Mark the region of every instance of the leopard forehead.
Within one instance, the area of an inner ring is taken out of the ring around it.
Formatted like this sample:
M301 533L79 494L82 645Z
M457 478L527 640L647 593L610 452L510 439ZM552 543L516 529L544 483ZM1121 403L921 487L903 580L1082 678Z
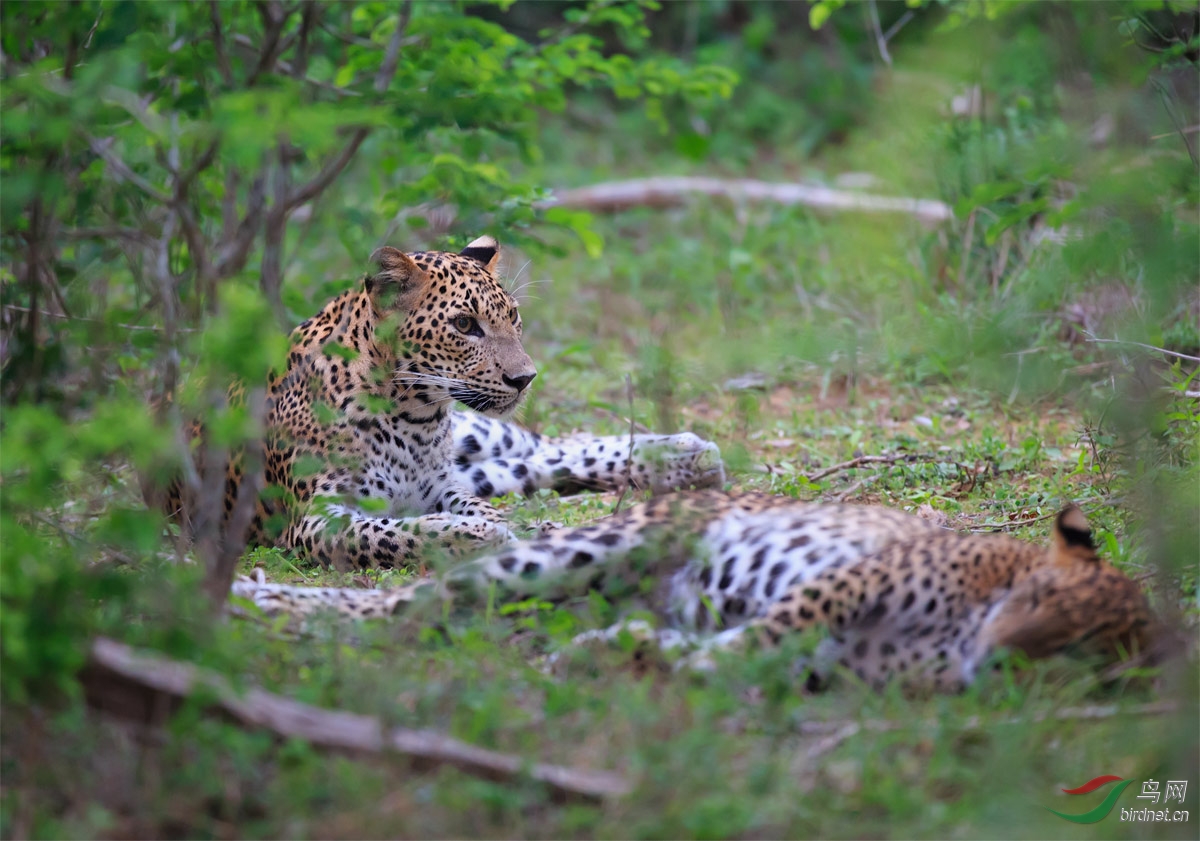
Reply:
M518 302L485 267L472 257L448 252L432 251L410 253L410 257L428 276L431 282L426 300L435 304L462 304L473 308L481 314L496 313L506 313L518 306Z

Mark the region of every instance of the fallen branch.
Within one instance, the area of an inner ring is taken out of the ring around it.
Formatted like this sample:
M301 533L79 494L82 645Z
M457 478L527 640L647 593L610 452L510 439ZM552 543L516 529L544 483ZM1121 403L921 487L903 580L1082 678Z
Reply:
M887 456L862 456L834 465L811 474L805 474L806 480L814 483L836 473L857 468L869 464L880 464L889 465L899 463L912 463L920 461L946 461L945 457L929 454L922 454L906 453Z
M991 720L979 715L972 715L958 722L939 719L928 719L914 722L908 721L869 719L859 722L850 722L842 720L801 722L798 729L801 735L819 736L824 737L807 755L826 753L863 730L873 732L890 732L913 729L954 729L971 730L993 725L1006 726L1039 723L1052 719L1057 721L1109 719L1120 715L1141 716L1167 715L1179 711L1179 705L1173 701L1158 701L1127 707L1115 704L1068 707L1051 712L1038 713L1030 717L1008 717Z
M1169 356L1192 362L1200 362L1200 357L1184 354L1141 342L1125 340L1115 339L1098 338L1090 334L1088 334L1087 343L1115 344L1122 345L1134 346L1163 354Z
M1035 517L1001 522L988 522L977 525L967 530L971 534L1004 532L1017 529L1027 525L1051 519L1057 516L1059 512L1055 510L1053 512Z
M399 753L421 766L450 765L486 779L506 781L526 774L562 795L600 799L628 794L631 786L619 775L526 761L521 757L476 747L433 731L386 727L377 717L321 709L254 688L239 694L223 676L154 654L139 652L109 638L96 639L81 678L90 704L104 711L157 723L195 691L241 725L266 728L284 738L299 738L324 748L374 754Z
M801 205L824 210L907 213L927 222L942 222L953 218L953 211L948 205L938 200L883 196L840 190L819 186L790 183L773 183L748 179L722 179L703 177L678 177L664 176L604 183L561 191L554 198L538 203L539 209L557 206L600 212L612 212L640 206L659 208L679 205L695 194L746 202L765 201L788 205Z

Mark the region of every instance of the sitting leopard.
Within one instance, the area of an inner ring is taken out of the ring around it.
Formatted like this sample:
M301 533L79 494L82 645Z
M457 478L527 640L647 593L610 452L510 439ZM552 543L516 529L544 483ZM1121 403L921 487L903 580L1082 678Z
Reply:
M693 435L577 436L553 441L499 420L517 407L537 373L521 342L522 324L517 302L496 277L500 249L493 237L480 237L458 254L434 251L408 254L387 246L376 251L363 285L340 295L295 329L285 370L269 376L266 405L265 481L276 489L261 495L250 531L251 544L280 547L339 570L399 566L433 551L456 555L473 546L510 542L515 537L488 498L515 492L530 495L538 489L612 489L628 484L656 491L723 484L724 474L717 447ZM233 510L244 477L236 459L226 472L225 515ZM164 501L168 513L186 523L189 512L177 482ZM451 408L457 400L475 411L465 413Z
M663 637L679 640L679 631L721 631L703 640L702 652L745 644L748 629L766 644L778 643L787 633L821 625L831 634L817 651L814 687L836 662L877 687L898 676L908 683L951 691L971 682L995 651L1012 647L1039 658L1072 648L1111 657L1146 646L1151 625L1149 609L1137 584L1097 556L1087 520L1077 508L1069 507L1055 518L1052 544L1046 548L1001 535L962 535L937 528L918 517L879 507L801 503L783 497L695 492L658 497L611 518L525 542L453 568L441 582L425 582L389 591L302 588L244 580L235 583L234 594L251 599L269 613L303 614L331 609L356 618L393 614L423 593L464 594L494 582L513 597L562 598L598 587L613 595L640 592L648 575L658 580L650 605L671 628Z

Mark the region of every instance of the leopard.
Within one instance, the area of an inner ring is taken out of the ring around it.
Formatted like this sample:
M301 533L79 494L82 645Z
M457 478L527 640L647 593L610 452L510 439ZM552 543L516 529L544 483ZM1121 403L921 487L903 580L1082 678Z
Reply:
M780 644L786 637L815 628L825 635L811 659L806 687L814 692L826 686L832 673L845 671L877 689L896 679L908 686L950 692L962 690L999 662L1002 651L1019 651L1032 659L1073 652L1109 661L1147 648L1157 628L1140 585L1099 557L1088 519L1072 504L1054 516L1048 546L1001 534L963 534L945 529L913 514L883 507L840 503L805 503L786 496L706 490L662 495L602 520L514 544L449 569L440 579L425 579L391 590L312 589L243 578L233 590L268 614L308 615L328 610L353 618L392 617L425 598L459 599L472 592L563 600L597 589L607 594L642 594L665 627L657 635L659 642L692 646L688 662L710 665L719 653ZM630 627L623 624L591 637L610 638Z
M407 253L388 245L375 250L363 282L332 299L291 333L286 365L269 374L266 388L262 478L268 489L257 496L247 536L250 546L278 547L307 561L345 571L405 566L430 556L459 557L479 547L512 543L517 537L491 499L509 494L530 496L545 488L565 493L630 488L662 493L670 489L719 487L725 480L718 446L693 434L612 436L578 433L561 438L544 437L507 420L521 403L538 373L523 344L520 305L499 277L500 245L491 235L474 239L461 252L423 251ZM245 459L236 456L224 465L224 514L227 524L248 481ZM177 480L162 500L169 516L188 530L193 513ZM204 469L204 431L196 425L197 465Z

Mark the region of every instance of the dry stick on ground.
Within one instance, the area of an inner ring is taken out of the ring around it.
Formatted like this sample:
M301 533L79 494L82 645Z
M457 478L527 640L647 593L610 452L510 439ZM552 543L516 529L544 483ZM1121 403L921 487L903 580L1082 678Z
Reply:
M888 456L862 456L834 465L811 474L805 474L805 479L810 482L816 482L836 473L860 467L869 464L880 464L889 465L899 463L912 463L920 461L947 461L943 457L932 454L921 454L908 453Z
M1194 362L1200 363L1200 357L1193 356L1180 353L1141 342L1125 340L1098 338L1091 334L1085 331L1085 335L1089 337L1085 340L1089 343L1113 344L1134 346L1184 360Z
M983 523L967 530L971 533L991 533L1002 532L1019 528L1023 526L1051 519L1057 516L1059 512L1056 510L1051 513L1032 518L1001 522L995 522Z
M177 708L191 693L201 694L215 707L243 726L266 728L284 738L301 738L318 747L361 753L402 755L420 766L452 765L467 773L504 782L527 775L559 794L596 800L627 795L632 787L621 776L608 772L583 770L528 761L521 757L476 747L434 731L387 727L378 718L341 711L325 710L258 689L237 692L224 676L154 654L140 652L112 639L100 638L95 641L81 679L89 702L98 709L159 724L162 715Z
M1163 715L1177 712L1180 706L1173 701L1158 701L1125 708L1115 705L1097 705L1064 708L1050 713L1040 713L1028 718L1012 717L990 721L979 715L970 716L960 722L938 720L913 722L882 720L868 720L861 722L829 721L802 722L799 728L801 735L823 736L804 756L810 761L830 752L863 730L874 732L889 732L913 729L948 729L973 730L988 726L1005 726L1038 723L1051 719L1060 721L1071 720L1095 720L1111 718L1120 715Z
M722 179L703 177L678 177L665 176L603 183L561 191L553 198L538 204L539 208L558 206L584 209L596 212L612 212L639 206L662 208L681 204L696 194L739 201L765 201L788 205L802 205L819 209L904 213L914 216L925 222L941 222L954 218L953 210L946 204L937 200L882 196L794 183L773 183L747 179Z

